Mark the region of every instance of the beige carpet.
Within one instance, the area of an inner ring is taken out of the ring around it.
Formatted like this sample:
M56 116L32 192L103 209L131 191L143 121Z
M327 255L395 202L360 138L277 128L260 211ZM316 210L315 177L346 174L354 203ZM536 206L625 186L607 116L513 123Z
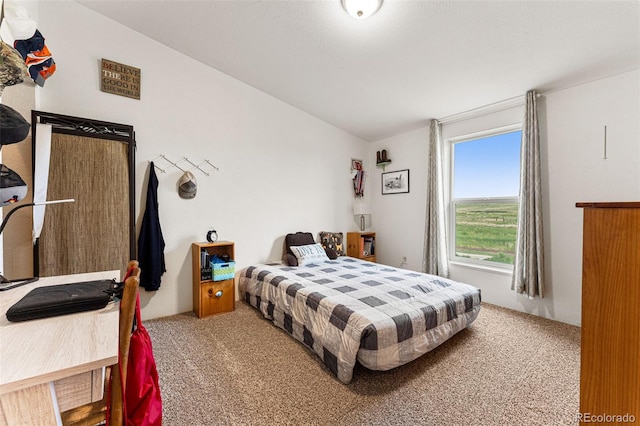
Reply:
M473 324L433 351L406 365L387 372L374 372L357 365L352 383L344 385L327 370L315 354L264 319L259 312L243 302L237 302L236 311L198 320L192 312L144 322L153 340L163 399L163 425L470 425L574 425L579 406L579 356L580 328L484 304L478 318Z

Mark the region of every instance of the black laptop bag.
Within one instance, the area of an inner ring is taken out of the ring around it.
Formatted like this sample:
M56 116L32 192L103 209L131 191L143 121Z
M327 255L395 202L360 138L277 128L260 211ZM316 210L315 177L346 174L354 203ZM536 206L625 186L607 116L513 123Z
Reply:
M9 321L17 322L100 309L106 306L111 299L118 284L113 280L100 280L39 287L32 290L7 310L6 315Z

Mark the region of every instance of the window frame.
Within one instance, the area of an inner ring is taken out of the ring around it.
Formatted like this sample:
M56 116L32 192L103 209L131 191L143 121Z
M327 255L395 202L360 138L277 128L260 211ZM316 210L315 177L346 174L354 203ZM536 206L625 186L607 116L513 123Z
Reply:
M513 265L504 263L456 256L456 206L459 204L510 204L517 203L519 207L519 196L511 197L488 197L466 198L454 198L455 180L455 144L467 142L474 140L518 131L522 131L522 122L473 133L449 138L445 139L445 143L448 148L449 158L448 164L449 170L449 184L448 191L449 199L447 203L449 212L448 229L448 254L449 262L458 265L493 270L510 274L513 270Z

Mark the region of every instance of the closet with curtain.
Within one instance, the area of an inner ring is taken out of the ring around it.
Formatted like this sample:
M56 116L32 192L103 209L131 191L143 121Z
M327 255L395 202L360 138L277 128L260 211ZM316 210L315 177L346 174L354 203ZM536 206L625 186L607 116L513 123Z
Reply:
M121 269L130 259L136 259L135 228L135 136L133 126L36 111L32 111L34 196L52 200L74 198L73 203L34 208L34 276L49 276ZM49 173L40 173L47 168ZM38 225L41 221L41 232Z

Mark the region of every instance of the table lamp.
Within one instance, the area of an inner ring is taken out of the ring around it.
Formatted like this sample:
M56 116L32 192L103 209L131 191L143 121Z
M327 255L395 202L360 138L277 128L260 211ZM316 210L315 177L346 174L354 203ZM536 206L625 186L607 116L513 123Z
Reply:
M364 232L365 228L365 215L371 214L370 213L370 212L368 204L363 202L356 202L353 206L353 214L357 216L359 215L360 217L360 228L361 232Z

